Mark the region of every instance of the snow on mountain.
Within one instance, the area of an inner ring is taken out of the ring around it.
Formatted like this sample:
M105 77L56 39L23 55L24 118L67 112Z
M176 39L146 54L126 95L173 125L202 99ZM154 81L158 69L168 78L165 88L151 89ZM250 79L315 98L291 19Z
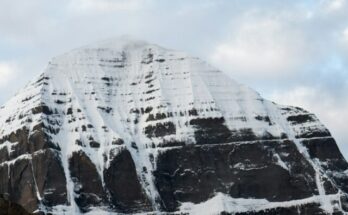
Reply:
M300 108L283 106L264 99L255 90L231 80L228 76L199 59L178 51L170 50L146 42L123 39L103 42L73 50L52 59L43 73L0 108L0 193L8 195L10 200L19 204L31 212L50 212L54 214L105 213L187 212L193 214L242 213L272 210L288 210L294 214L305 211L318 213L348 212L348 165L342 156L329 132L314 115Z

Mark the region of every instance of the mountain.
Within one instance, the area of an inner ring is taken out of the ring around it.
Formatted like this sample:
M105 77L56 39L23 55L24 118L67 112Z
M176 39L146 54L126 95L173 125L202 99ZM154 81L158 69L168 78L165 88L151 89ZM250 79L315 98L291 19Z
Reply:
M19 204L31 213L74 214L132 214L137 213L242 214L345 214L348 210L348 164L343 157L329 131L319 121L316 116L300 108L279 105L265 99L248 87L231 80L228 76L199 59L178 51L169 50L153 44L123 38L106 41L76 49L52 59L43 73L0 108L0 194L8 196L9 201Z

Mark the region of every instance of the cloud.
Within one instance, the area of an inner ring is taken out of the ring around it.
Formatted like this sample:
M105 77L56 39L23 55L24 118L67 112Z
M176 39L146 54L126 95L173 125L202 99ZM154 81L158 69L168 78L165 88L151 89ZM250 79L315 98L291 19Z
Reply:
M343 34L344 40L348 41L348 26L343 32Z
M229 71L232 75L242 80L259 79L261 78L275 80L293 78L300 74L308 73L312 66L320 64L325 60L326 56L331 54L332 49L332 44L331 31L326 32L321 29L326 26L322 22L323 18L317 18L322 14L315 10L310 10L302 6L295 6L291 4L284 4L280 5L266 7L258 5L254 8L245 9L239 16L233 17L227 27L225 35L217 44L209 59L216 65L222 66L225 71Z
M345 0L332 0L324 2L327 4L327 8L328 10L334 12L332 11L336 11L342 9L347 3L347 1Z
M341 48L342 52L346 54L347 57L348 55L348 27L346 27L342 32L339 39L340 39L340 44L342 44ZM348 60L348 57L347 58Z
M306 50L307 45L304 37L302 34L279 20L268 18L258 18L252 19L244 20L239 24L231 29L231 36L224 41L218 44L211 57L211 60L217 65L224 65L230 72L242 74L242 76L251 74L257 77L278 77L285 74L284 72L292 74L296 70L298 66L302 65L306 58L301 54L304 52L308 52L309 49Z
M133 11L141 9L144 4L148 2L148 0L74 0L70 2L70 9L71 9L76 12L107 12L126 11Z
M219 66L224 70L229 72L232 76L250 83L249 81L262 78L268 80L274 81L287 80L289 83L289 77L293 81L304 76L312 76L329 61L332 55L337 55L340 50L342 50L342 45L340 36L342 31L347 28L347 23L348 17L346 0L326 0L315 2L283 2L279 4L269 0L267 6L256 4L246 4L236 16L230 17L230 21L226 24L224 35L220 37L209 58L213 64ZM327 12L329 11L336 10L336 12ZM348 38L346 42L348 48Z
M11 80L12 80L16 77L17 69L16 65L13 63L4 62L0 62L0 88L5 87L9 84Z

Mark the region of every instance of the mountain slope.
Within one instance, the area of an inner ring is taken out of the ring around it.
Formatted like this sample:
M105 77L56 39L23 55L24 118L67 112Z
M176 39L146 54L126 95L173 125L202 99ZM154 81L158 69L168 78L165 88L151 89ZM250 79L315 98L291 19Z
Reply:
M300 108L282 106L266 100L253 90L232 80L218 70L198 59L181 52L166 49L146 42L119 39L104 42L77 49L52 59L43 74L27 86L0 109L0 193L8 195L10 200L21 205L30 212L51 212L55 214L66 214L106 212L125 213L144 213L154 211L172 212L181 211L194 214L231 213L238 213L286 210L290 214L348 212L348 166L329 132L314 115Z

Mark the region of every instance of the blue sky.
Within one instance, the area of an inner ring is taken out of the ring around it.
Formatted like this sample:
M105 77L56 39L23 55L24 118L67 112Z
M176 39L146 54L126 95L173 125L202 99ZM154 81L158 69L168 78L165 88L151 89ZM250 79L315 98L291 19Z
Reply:
M348 159L348 30L348 4L347 0L209 0L34 0L30 1L16 0L0 0L0 104L2 104L29 81L42 72L50 58L73 48L109 38L125 35L155 43L166 47L185 51L201 58L230 75L233 79L246 84L257 90L266 98L282 104L301 106L316 114L330 130L337 141L344 155Z

